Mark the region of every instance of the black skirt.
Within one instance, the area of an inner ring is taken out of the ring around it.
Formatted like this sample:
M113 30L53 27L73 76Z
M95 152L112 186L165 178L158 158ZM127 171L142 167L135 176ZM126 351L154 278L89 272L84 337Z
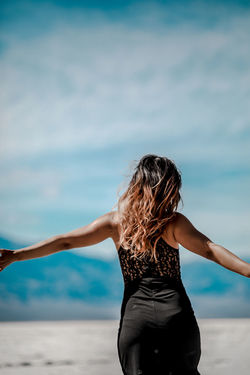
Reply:
M173 281L166 278L158 277L147 277L132 283L124 288L124 292L117 340L117 346L119 359L122 369L124 375L199 375L198 366L201 354L201 349L200 332L194 312L189 298L181 281Z

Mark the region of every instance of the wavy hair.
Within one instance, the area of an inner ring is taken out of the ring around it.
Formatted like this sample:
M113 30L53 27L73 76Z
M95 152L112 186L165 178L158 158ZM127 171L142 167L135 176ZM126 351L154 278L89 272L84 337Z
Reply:
M130 249L132 252L132 257L142 258L150 254L150 259L154 258L157 263L156 245L170 221L174 219L180 199L183 203L180 193L180 189L182 185L181 173L176 166L173 160L152 154L147 154L139 160L128 186L126 190L118 200L117 206L120 219L121 231L120 244L125 249Z

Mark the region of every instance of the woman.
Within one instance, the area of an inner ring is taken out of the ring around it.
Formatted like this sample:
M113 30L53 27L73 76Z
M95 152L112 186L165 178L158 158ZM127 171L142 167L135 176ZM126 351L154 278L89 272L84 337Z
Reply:
M19 250L1 249L0 267L1 271L13 262L26 260L49 255L63 250L94 245L108 238L112 238L116 247L124 280L124 291L117 340L118 354L123 373L127 375L156 375L160 374L177 375L199 375L198 367L201 351L200 332L192 306L181 279L179 256L179 244L190 251L215 262L228 269L250 278L250 265L220 245L216 244L194 227L187 217L177 211L178 204L181 199L180 190L182 184L181 175L173 161L165 157L148 154L141 158L125 192L118 200L117 211L111 211L99 217L91 223L67 233L58 235L36 244Z

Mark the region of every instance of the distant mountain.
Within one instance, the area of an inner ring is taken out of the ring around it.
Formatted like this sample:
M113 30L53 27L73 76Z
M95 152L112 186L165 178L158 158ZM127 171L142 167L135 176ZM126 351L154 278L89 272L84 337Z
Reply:
M123 281L118 257L113 260L107 261L94 258L79 256L65 250L46 257L39 258L13 263L0 273L0 320L4 321L13 320L40 320L73 319L119 319L123 288ZM197 317L250 317L250 279L244 277L228 270L211 261L201 259L188 264L181 264L182 279L195 311ZM0 248L15 249L24 247L28 244L18 244L2 237L0 241ZM249 257L246 261L250 262Z

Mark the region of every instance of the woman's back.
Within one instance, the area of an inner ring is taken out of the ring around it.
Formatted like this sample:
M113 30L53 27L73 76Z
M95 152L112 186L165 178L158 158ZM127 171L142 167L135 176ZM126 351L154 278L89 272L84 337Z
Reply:
M173 233L174 221L169 224L167 230L159 239L156 246L157 254L157 263L154 259L150 259L149 255L141 259L139 258L132 257L132 252L128 249L123 248L120 243L120 226L118 213L116 210L113 214L113 219L114 223L113 228L113 237L117 250L125 285L127 286L130 282L138 280L143 277L165 277L177 281L181 278L180 261L178 244L174 239Z
M153 257L152 261L148 256L144 259L138 259L131 257L131 251L124 249L121 245L118 250L118 254L120 263L125 285L127 285L132 282L137 281L144 277L164 277L173 281L179 281L181 277L180 264L179 253L179 249L171 246L161 237L158 241L156 246L157 252L157 263Z

